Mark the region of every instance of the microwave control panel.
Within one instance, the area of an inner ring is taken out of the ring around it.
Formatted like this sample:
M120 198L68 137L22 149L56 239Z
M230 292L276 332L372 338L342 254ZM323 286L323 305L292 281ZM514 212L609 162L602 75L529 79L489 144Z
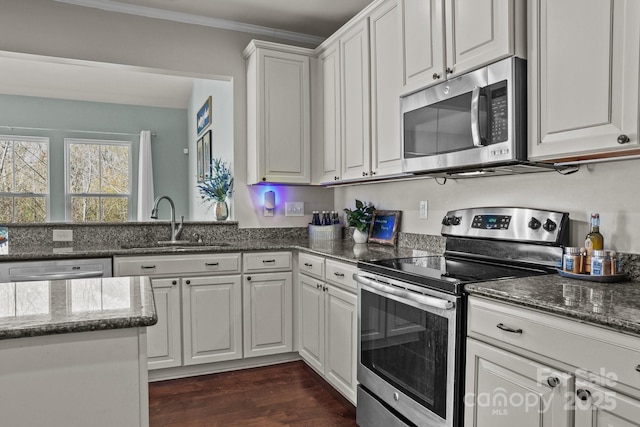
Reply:
M506 82L501 82L491 86L490 89L490 106L489 104L491 118L490 123L490 133L489 137L492 143L504 142L508 140L508 110L507 89Z

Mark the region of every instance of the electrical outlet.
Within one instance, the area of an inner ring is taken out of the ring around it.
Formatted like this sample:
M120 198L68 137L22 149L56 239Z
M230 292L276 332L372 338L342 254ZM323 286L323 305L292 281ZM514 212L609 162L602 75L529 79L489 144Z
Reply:
M62 230L54 229L53 232L53 241L73 241L73 230Z
M285 216L304 216L304 202L285 202Z
M419 210L419 218L422 219L428 219L428 201L424 200L426 201L420 201Z

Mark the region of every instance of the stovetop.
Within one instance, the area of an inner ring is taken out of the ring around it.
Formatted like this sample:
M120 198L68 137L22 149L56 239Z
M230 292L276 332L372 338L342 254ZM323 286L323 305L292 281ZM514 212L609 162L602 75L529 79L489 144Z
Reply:
M552 273L550 269L543 267L523 267L462 258L451 256L428 256L424 257L417 257L388 259L366 262L358 262L358 269L377 274L458 295L462 294L465 284L494 280L509 279L547 274Z

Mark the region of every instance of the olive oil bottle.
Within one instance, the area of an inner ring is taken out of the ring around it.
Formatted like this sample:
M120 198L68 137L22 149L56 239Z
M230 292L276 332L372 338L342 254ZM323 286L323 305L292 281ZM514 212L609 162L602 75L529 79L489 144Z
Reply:
M599 231L600 220L598 212L593 214L591 214L590 225L590 231L587 235L585 239L585 246L588 256L591 256L594 250L604 250L604 239L602 235Z

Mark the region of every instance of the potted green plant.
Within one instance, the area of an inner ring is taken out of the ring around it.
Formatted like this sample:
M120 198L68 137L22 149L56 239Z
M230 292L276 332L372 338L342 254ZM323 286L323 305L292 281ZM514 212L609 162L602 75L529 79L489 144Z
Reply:
M347 226L355 227L353 235L355 243L366 243L368 237L368 233L372 217L376 207L371 203L361 201L357 199L355 201L355 208L354 210L347 208L343 209L346 215L346 220Z
M226 162L219 158L213 158L210 167L210 177L198 184L199 191L203 200L209 202L213 202L214 206L214 213L216 220L226 220L229 214L228 210L227 197L231 195L233 191L233 185L234 179Z

